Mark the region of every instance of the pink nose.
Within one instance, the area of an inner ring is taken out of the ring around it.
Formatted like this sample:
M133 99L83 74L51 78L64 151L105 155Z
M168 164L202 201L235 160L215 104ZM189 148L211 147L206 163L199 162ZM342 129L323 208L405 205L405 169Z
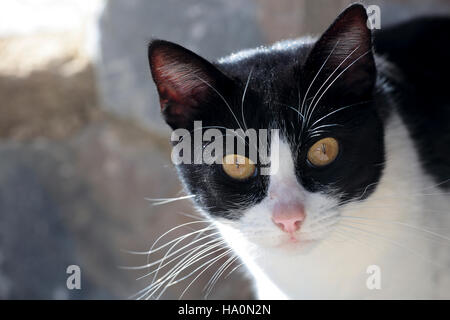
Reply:
M291 234L300 229L301 225L305 218L304 207L300 204L279 204L274 207L272 219L275 224L280 227L283 231Z

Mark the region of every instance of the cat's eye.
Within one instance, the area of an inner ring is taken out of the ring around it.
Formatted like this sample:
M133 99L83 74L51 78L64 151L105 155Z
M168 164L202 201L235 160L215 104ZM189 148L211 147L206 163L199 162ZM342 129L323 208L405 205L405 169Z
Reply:
M339 145L336 139L329 137L320 140L315 143L309 150L307 156L308 159L311 164L318 167L322 167L327 165L333 162L336 158L338 154L339 150Z
M224 172L229 176L234 179L240 180L244 180L249 178L254 175L256 171L256 167L254 163L248 158L244 156L236 154L231 154L224 156L223 160L223 164L222 164Z

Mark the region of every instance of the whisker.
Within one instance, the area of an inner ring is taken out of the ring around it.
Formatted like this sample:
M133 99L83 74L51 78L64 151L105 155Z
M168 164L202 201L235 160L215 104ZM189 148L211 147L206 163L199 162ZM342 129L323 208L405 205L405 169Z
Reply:
M222 246L221 248L215 250L194 260L189 262L185 265L181 266L181 268L177 271L170 275L169 276L166 281L169 281L165 286L156 299L159 299L162 295L167 289L168 288L190 277L205 266L206 265L210 263L213 263L220 259L223 255L223 254L213 258L212 260L209 260L184 277L179 279L175 281L174 280L181 272L188 268L192 265L202 260L208 256L223 250ZM206 269L199 274L201 275ZM198 278L197 276L194 280Z
M218 251L222 250L223 240L219 239L215 239L215 241L211 241L211 244L208 244L200 246L194 250L190 251L188 255L187 255L173 266L170 270L166 272L163 276L156 280L155 274L149 287L149 291L156 292L160 288L166 283L175 278L178 274L198 261ZM213 251L210 251L218 247L220 248Z
M300 110L301 106L301 102L302 102L301 96L300 81L299 82L298 86L297 84L298 98L298 106L297 110L299 111L299 114L302 114L303 110ZM300 122L300 117L298 117L298 122ZM304 118L303 119L304 121Z
M310 107L311 106L319 93L322 89L327 83L331 78L339 69L345 62L355 51L359 49L360 46L357 46L351 53L346 56L343 60L335 69L329 76L322 84L316 92L310 104ZM315 104L312 110L311 109L311 107L308 108L307 116L307 120L306 125L306 127L309 123L310 118L314 111L315 107ZM309 111L310 109L311 111L310 113Z
M174 198L146 198L144 199L151 202L155 202L151 204L154 206L156 206L163 205L169 203L170 203L181 200L189 199L195 197L195 195L185 195L187 196L183 196Z
M179 242L177 242L168 250L158 266L157 270L160 270L161 268L162 263L164 262L167 257L174 256L172 255L183 250L185 246L175 251L175 253L171 254L170 255L171 250L173 250ZM155 281L156 277L157 277L158 271L156 271L153 277L153 280L151 281ZM214 236L219 233L217 231L217 233L204 237L205 239L212 236ZM197 240L193 241L196 242L202 241L197 239ZM188 246L189 246L194 242L192 242L187 245ZM215 239L211 240L214 242Z
M177 214L182 215L182 216L194 219L204 218L201 216L197 213L190 214L192 213L177 212ZM208 220L204 220L205 222Z
M233 250L231 249L229 249L229 250L223 253L211 261L204 264L197 269L203 268L206 264L208 264L191 282L182 293L179 298L180 301L184 295L190 287L206 270L213 265L224 256L228 254Z
M219 280L221 276L233 263L238 257L236 256L231 256L214 274L208 282L202 291L206 291L205 298L206 299L208 298L218 280Z
M304 115L302 114L301 113L301 112L291 106L278 102L275 102L275 103L288 108L292 110L297 113L301 118L302 116L302 119L304 119Z
M221 247L222 243L221 239L217 239L217 242L210 245L205 248L201 247L201 251L196 253L195 252L191 252L168 271L162 277L157 280L154 279L151 284L138 293L146 292L138 298L138 300L142 299L147 296L147 299L152 297L163 285L172 279L177 276L177 274L186 268L190 266L192 261L196 262L210 255L224 249ZM220 248L207 254L206 253L211 250L219 246ZM200 255L200 259L198 258Z
M153 251L137 251L122 249L120 249L121 252L132 255L147 255L158 251L164 247L165 247L176 241L181 237L186 237L193 234L197 233L202 234L200 233L204 232L210 228L210 229L214 229L216 227L211 226L200 230L195 230L192 232L186 235L186 234L176 238L177 239L174 239L169 243L164 244L162 247L158 248Z
M127 253L138 255L146 255L159 251L164 248L168 246L172 243L178 240L179 238L174 239L167 243L157 248L153 249L157 242L166 235L172 231L173 231L182 227L186 227L188 225L193 224L197 222L207 223L211 224L211 222L207 221L192 221L194 222L187 223L171 229L159 237L148 251L129 251L121 250ZM181 237L187 237L192 234L193 234L207 230L214 229L215 227L211 225L203 229L194 231L194 232L180 236Z
M313 126L319 123L326 118L336 113L347 109L351 107L359 105L370 102L370 100L366 100L368 101L365 101L349 105L342 107L331 112L317 120L309 127L311 128L315 127Z
M225 279L226 279L235 271L244 265L244 263L241 263L239 264L230 271L224 278Z
M326 125L322 125L316 128L313 129L316 130L324 128L338 126L343 127L343 125L339 124L328 124ZM313 134L315 132L311 132L311 129L307 130Z
M362 217L354 216L340 216L343 218L359 220L363 220L373 222L383 223L387 224L391 224L400 226L423 232L441 239L448 241L450 241L450 237L445 236L437 233L430 230L413 225L399 221L391 220L374 219Z
M230 112L234 118L238 126L238 127L242 129L241 125L238 119L232 109L230 105L223 96L222 94L206 81L203 79L195 75L194 76L196 77L205 84L218 94L220 98L221 98L228 108Z
M180 228L201 223L202 224L206 223L211 224L211 222L210 221L200 220L196 220L198 221L193 221L182 224L169 230L157 238L147 253L148 254L150 254L158 251L165 247L167 247L171 243L176 241L176 239L173 240L155 249L153 249L156 244L163 238L170 233ZM210 225L205 228L205 229L210 228L214 228L214 227Z
M388 209L397 208L394 204L388 205L364 205L361 201L357 204L361 204L356 207L348 208L344 209L347 211L359 211L363 212L363 210L372 209ZM448 215L450 211L445 210L445 211L440 210L426 209L421 211L424 213L432 213L435 215L442 215L440 214ZM345 204L351 203L353 202L349 201ZM382 201L383 198L378 199Z
M222 242L220 242L216 245L213 247L219 247L219 248L211 252L210 252L206 255L200 255L204 253L204 252L199 253L196 257L192 257L188 262L187 264L183 265L177 270L175 275L170 282L170 285L174 285L182 281L187 278L194 273L194 271L190 273L175 281L173 281L177 275L178 275L183 271L199 261L203 260L204 258L217 252L222 251L225 249L223 246L225 243L223 240ZM206 252L212 249L210 248L209 248Z
M404 250L409 252L414 255L422 259L427 262L439 267L443 266L439 264L434 261L431 260L419 253L407 247L396 241L381 235L377 235L377 234L364 229L363 229L353 226L341 223L340 226L346 228L353 229L359 231L363 233L388 242Z
M178 263L182 263L191 257L197 252L200 250L204 249L209 246L220 242L221 240L217 238L202 244L201 244L195 247L191 248L184 252L183 252L174 258L162 265L160 265L154 270L136 279L136 280L140 280L158 272L162 269L167 266L184 256L186 256ZM154 279L151 281L154 282Z
M447 180L444 180L434 185L427 187L423 189L422 188L422 192L424 190L426 190L438 187L447 183L450 182L450 179L445 179Z
M148 263L142 266L124 266L118 268L129 270L138 270L147 269L162 262L166 259L171 257L176 254L192 245L206 239L214 236L218 234L220 232L218 232L203 237L191 242L171 253L170 252L170 248L167 252L164 256L164 257L156 261L151 262L153 263ZM183 238L178 240L171 248L171 249L183 240L187 238L186 236L183 236Z
M327 57L323 64L322 64L320 68L313 79L308 87L303 101L301 105L301 110L303 114L304 107L304 105L307 99L308 94L311 88L321 71L324 67L336 48L340 41L338 40L328 56ZM302 126L302 130L303 132L304 122L303 120ZM300 113L300 110L299 111Z
M249 73L248 77L243 94L242 100L241 103L241 114L243 123L246 130L248 129L247 126L244 115L244 103L246 94L253 71L254 67L252 67Z
M307 121L307 125L308 125L312 115L318 104L324 95L329 89L340 77L346 71L358 61L369 53L370 53L370 50L361 55L350 64L346 67L345 67L343 71L338 74L337 76L328 86L322 93L315 103L311 112L309 116ZM358 46L357 49L359 48Z

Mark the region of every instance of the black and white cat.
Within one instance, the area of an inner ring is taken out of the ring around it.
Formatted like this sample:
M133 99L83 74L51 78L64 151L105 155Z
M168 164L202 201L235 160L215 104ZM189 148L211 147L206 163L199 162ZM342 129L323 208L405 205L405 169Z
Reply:
M447 39L450 23L447 19L421 19L373 33L368 27L365 7L357 4L346 9L321 37L279 42L272 46L242 51L211 63L179 45L160 40L152 41L149 47L150 68L159 93L163 116L172 129L184 128L192 132L195 120L201 120L204 128L229 128L280 129L278 148L274 147L270 136L271 163L278 163L278 169L270 175L260 175L260 164L248 162L231 170L224 164L181 164L177 166L181 179L196 205L218 228L222 236L240 257L253 277L258 297L263 299L370 298L450 298L450 197L447 192L450 185L450 94L448 87L450 49ZM367 285L369 266L377 266L382 285L374 289Z

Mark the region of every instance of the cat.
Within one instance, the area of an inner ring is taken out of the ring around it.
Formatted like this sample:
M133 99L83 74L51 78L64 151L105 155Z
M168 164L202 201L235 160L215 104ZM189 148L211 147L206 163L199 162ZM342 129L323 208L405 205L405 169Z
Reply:
M150 70L159 94L163 118L173 130L184 129L193 135L194 121L201 120L204 128L230 128L279 129L279 138L268 136L271 164L278 163L278 169L267 175L260 174L261 164L250 161L228 164L178 164L177 169L182 182L197 207L219 230L222 237L240 258L253 278L257 299L381 299L450 298L450 179L450 94L447 88L450 69L447 35L450 28L449 18L419 19L374 32L367 27L367 14L363 5L355 4L345 9L319 38L308 37L278 42L272 46L240 51L212 63L183 47L165 40L153 40L148 47Z

